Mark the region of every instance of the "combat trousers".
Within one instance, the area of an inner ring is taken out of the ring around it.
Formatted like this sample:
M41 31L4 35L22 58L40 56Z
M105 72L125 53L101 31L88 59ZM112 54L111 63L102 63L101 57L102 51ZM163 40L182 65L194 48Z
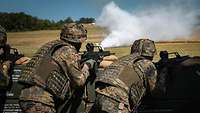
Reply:
M43 89L39 87L35 86L31 86L31 87L26 88L21 91L20 99L19 103L21 108L24 113L56 113L56 111L54 105L53 96L49 93Z
M31 101L21 101L20 104L21 107L23 112L26 113L56 113L55 109L49 106L45 105L44 104Z

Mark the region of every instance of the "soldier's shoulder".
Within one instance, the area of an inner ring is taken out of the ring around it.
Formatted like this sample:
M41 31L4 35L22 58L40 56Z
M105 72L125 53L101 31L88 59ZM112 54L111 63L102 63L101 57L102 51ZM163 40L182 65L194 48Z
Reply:
M70 53L77 52L75 48L76 47L74 47L70 45L65 45L56 50L57 52L59 52L57 51Z
M129 59L130 59L130 56L125 56L123 57L122 57L110 65L106 68L105 68L103 72L99 73L99 77L98 75L96 81L100 81L106 83L114 85L113 84L117 85L115 84L120 83L115 81L118 79L118 78L120 74L123 70L129 66L130 66L129 63L131 63L132 64Z
M56 48L56 52L55 50L54 54L62 54L60 53L65 54L77 53L77 52L75 48L75 47L69 44L59 40L55 40L57 41L61 41L59 42L64 44L60 47L59 46L57 50Z
M64 61L62 60L70 62L78 61L80 58L80 56L76 50L75 47L74 47L70 45L67 45L63 46L56 50L53 55L54 59L56 59L58 61Z
M143 70L144 74L148 76L152 76L157 75L157 71L155 66L152 61L151 61L147 59L142 59L144 60L140 60L136 62L136 66L137 65Z
M147 59L142 59L140 60L139 60L135 63L145 64L145 66L152 65L154 65L152 61Z

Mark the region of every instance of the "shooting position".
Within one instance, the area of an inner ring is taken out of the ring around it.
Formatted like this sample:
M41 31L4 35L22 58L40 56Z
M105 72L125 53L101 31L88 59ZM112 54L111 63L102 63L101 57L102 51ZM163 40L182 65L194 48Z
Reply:
M17 105L18 101L14 100L18 98L17 96L18 96L16 92L12 90L18 89L18 86L15 81L17 80L16 77L17 76L13 77L13 73L15 73L16 65L20 65L25 64L29 61L29 58L23 56L25 55L21 54L20 54L16 48L10 48L12 47L8 44L7 43L7 34L4 28L0 26L0 112L7 112L7 110L12 110L10 109L12 108L8 107L8 103L9 104L13 106L14 104ZM12 103L9 103L9 101L12 101ZM15 109L18 109L16 108L12 107ZM13 95L8 95L11 94Z
M96 61L98 65L99 68L105 68L107 67L115 61L119 59L114 55L114 53L109 52L111 51L105 51L99 44L95 44L95 45L92 43L87 43L86 48L86 52L85 50L81 56L81 62L87 61L88 59L92 59Z

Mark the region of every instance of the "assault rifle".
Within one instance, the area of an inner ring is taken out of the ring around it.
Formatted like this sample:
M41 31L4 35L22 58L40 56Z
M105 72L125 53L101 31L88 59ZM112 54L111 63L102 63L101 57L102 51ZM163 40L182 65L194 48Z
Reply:
M160 60L159 61L155 63L157 69L159 70L164 67L169 66L173 66L177 64L190 58L188 55L184 56L182 56L177 52L173 52L169 53L168 51L161 51L160 54ZM171 58L168 57L171 56L173 55L173 57Z
M105 56L115 55L114 54L114 53L109 52L111 51L104 51L104 50L101 46L97 45L95 45L92 43L87 43L86 46L86 52L85 50L81 56L81 64L82 64L88 60L91 59L95 60L97 62L93 68L93 69L90 70L90 74L93 75L87 78L89 79L87 79L85 87L82 90L83 94L82 99L83 100L85 104L83 108L78 108L81 109L81 111L85 111L86 113L86 109L89 110L94 102L95 100L95 82L94 82L99 72L100 74L101 69L98 69L101 62ZM80 95L80 91L78 94ZM82 96L78 96L76 97L80 97Z
M114 53L112 53L109 51L104 51L102 47L98 45L94 45L93 43L87 43L86 48L86 52L85 50L81 56L81 63L82 63L90 59L92 59L96 61L98 65L99 63L100 65L100 63L103 59L106 55L107 56L114 55Z
M20 54L16 48L11 48L10 45L6 45L4 48L4 52L5 52L2 56L2 60L4 61L8 61L8 60L12 62L13 64L19 59L22 57L24 57L24 54Z

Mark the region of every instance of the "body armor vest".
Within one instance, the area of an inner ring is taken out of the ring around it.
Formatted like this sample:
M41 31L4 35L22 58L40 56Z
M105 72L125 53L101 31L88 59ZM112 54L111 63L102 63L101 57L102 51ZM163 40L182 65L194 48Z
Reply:
M141 75L141 70L135 65L135 61L136 62L140 60L144 58L143 57L136 55L138 54L135 54L127 56L121 58L116 62L110 65L104 72L103 74L98 77L96 81L99 82L101 82L116 86L124 88L124 84L127 87L131 86L131 84L139 79L143 78L143 75ZM118 83L120 84L115 84ZM122 82L119 82L120 81Z
M30 61L30 62L26 64L26 65L22 71L22 73L19 79L19 82L23 84L34 85L38 85L38 86L43 88L51 93L55 96L59 98L64 99L70 90L70 82L68 77L68 73L66 65L62 62L59 62L55 60L52 56L55 51L64 46L68 46L70 45L60 40L54 40L56 41L52 41L46 44L39 49Z
M96 85L97 87L103 85L103 84L107 84L109 85L105 87L113 87L113 86L120 89L121 90L122 90L127 94L119 94L125 98L121 100L120 98L111 96L113 94L105 94L105 92L97 89L97 93L99 93L103 95L105 95L113 99L118 101L119 102L123 102L128 105L129 102L128 101L129 91L133 85L134 84L139 84L139 82L143 81L143 72L134 64L138 61L143 59L144 58L136 54L131 54L133 55L126 56L121 58L116 62L112 64L106 69L104 73L97 78ZM143 87L143 84L142 85Z

